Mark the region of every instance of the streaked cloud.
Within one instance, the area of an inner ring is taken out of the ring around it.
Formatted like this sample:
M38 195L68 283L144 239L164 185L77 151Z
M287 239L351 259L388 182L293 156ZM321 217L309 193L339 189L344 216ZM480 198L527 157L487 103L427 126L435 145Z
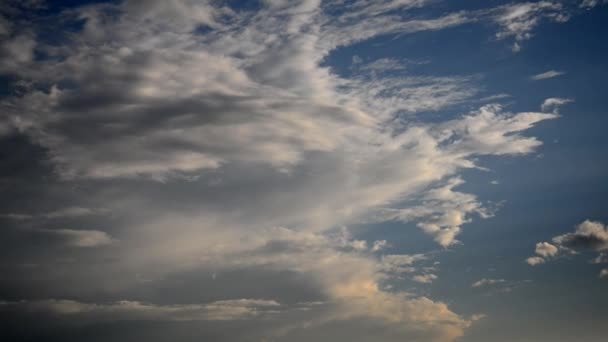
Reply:
M497 284L504 283L505 281L505 279L495 279L487 278L483 278L475 282L471 285L471 287L476 288L491 286Z
M203 304L160 305L124 300L106 304L86 303L70 300L47 299L49 300L6 302L0 303L0 309L24 311L35 313L68 316L78 319L93 319L97 321L136 320L171 321L185 321L208 320L216 321L227 320L247 319L279 312L281 308L280 304L273 300L253 299L244 299L224 300Z
M553 70L550 70L539 74L537 74L531 77L531 79L535 81L548 79L560 76L565 74L565 72Z
M560 107L569 103L574 102L574 100L573 99L563 98L547 98L549 99L545 99L541 106L541 111L546 112L552 112L556 114L559 112Z
M547 20L560 23L568 21L570 16L561 3L548 1L540 1L538 2L532 2L516 3L502 6L494 18L495 22L500 26L501 30L496 34L496 38L500 40L510 38L515 39L512 48L512 52L519 52L522 48L521 44L525 41L531 39L533 35L531 31L543 20Z
M86 248L109 245L117 241L107 233L102 231L94 230L56 229L39 229L35 232L55 236L64 241L66 245Z

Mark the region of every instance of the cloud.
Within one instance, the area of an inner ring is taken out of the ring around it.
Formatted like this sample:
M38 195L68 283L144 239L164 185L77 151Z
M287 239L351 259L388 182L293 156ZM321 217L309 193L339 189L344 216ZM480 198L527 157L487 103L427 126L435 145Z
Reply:
M417 275L413 277L412 278L413 281L426 284L431 283L436 279L437 279L437 276L433 274L423 274L421 275Z
M605 262L605 256L603 252L608 250L608 228L603 223L596 221L586 220L577 225L574 232L559 235L552 238L553 245L546 242L537 243L535 252L540 256L528 258L526 262L532 266L544 263L550 258L555 257L561 252L572 254L576 254L578 250L589 250L599 252L598 256L591 261L592 264L600 264Z
M584 8L590 9L597 6L608 3L608 1L604 0L584 0L580 3L579 7Z
M494 18L495 23L501 27L501 30L496 34L496 38L500 40L513 37L514 41L512 48L512 52L519 52L523 42L532 38L532 30L544 19L560 23L569 20L569 14L564 10L564 6L560 3L547 1L539 1L505 5L497 9Z
M608 253L600 253L597 257L591 260L591 263L594 264L601 264L608 263Z
M560 107L566 104L570 103L574 101L573 99L563 98L549 98L545 100L544 101L541 106L541 110L544 112L552 111L553 113L557 114Z
M602 278L608 278L608 269L602 269L600 272L599 277Z
M373 242L372 250L373 252L377 252L382 250L389 246L388 242L385 240L378 240Z
M382 257L380 269L385 272L397 274L402 273L410 273L416 270L412 265L416 262L421 261L426 259L427 257L421 254L414 255L386 255Z
M558 253L558 249L557 247L546 242L540 242L542 243L537 243L536 246L535 253L542 257L550 257L554 256Z
M98 230L40 229L36 231L77 247L113 246L86 250L82 260L74 260L69 275L59 275L48 284L80 298L127 292L138 294L143 278L150 287L173 275L208 274L209 281L220 282L223 273L239 274L230 284L244 292L252 290L243 273L274 274L268 282L280 287L286 274L304 280L283 296L293 300L300 285L313 294L306 299L327 303L292 316L280 306L244 300L226 301L222 298L254 298L224 295L233 287L212 286L208 293L196 290L196 295L213 297L204 304L151 304L137 301L115 302L42 301L43 310L96 317L184 320L256 317L279 310L281 318L270 335L290 336L299 330L318 331L342 323L354 328L377 324L403 339L454 341L474 322L452 311L444 302L382 286L405 274L419 272L417 263L426 261L427 254L381 254L391 241L356 237L347 227L390 220L415 223L442 247L456 246L462 227L475 216L488 217L494 212L473 195L456 190L464 181L459 172L475 167L479 156L523 155L534 151L542 143L523 132L545 120L557 118L553 113L525 112L512 113L493 103L465 113L458 109L482 90L479 76L409 74L403 60L380 59L370 64L358 63L351 76L340 76L325 63L335 49L383 35L436 31L477 20L468 12L455 12L431 19L397 12L424 5L426 1L353 1L351 13L331 12L331 5L310 0L293 7L290 1L267 1L261 9L236 11L214 2L175 0L145 3L131 1L78 7L62 13L62 18L82 23L82 30L73 29L53 42L36 41L36 48L51 57L42 61L31 57L24 48L23 66L11 69L11 75L32 83L18 96L9 96L1 103L7 120L3 135L19 135L43 150L55 174L44 176L60 185L59 196L90 202L91 208L76 206L31 217L50 219L102 216L99 207L112 213L117 238ZM428 120L416 113L453 110L455 115L446 120ZM429 282L437 278L423 267L413 280ZM45 257L46 250L31 252L32 259ZM104 263L91 274L91 264Z
M565 74L565 72L552 70L550 70L539 74L537 74L531 77L531 79L535 81L548 79L560 76Z
M58 237L68 245L78 247L86 248L103 246L112 244L116 241L106 232L95 230L85 230L63 229L38 229L37 232Z
M553 238L553 242L559 245L575 249L589 249L595 251L601 251L608 250L608 228L600 222L594 221L586 220L578 225L573 233L569 233L557 236Z
M72 207L68 207L52 211L46 213L34 214L24 214L12 213L0 215L2 217L9 219L17 220L46 219L73 218L101 215L107 213L107 210L102 208L90 208L74 206Z
M535 247L535 252L538 256L531 257L526 259L526 261L530 266L534 266L545 263L549 259L558 255L562 246L556 246L551 244L547 242L538 242Z
M527 262L530 266L534 266L545 263L545 259L541 257L530 257L526 259L526 264Z
M70 300L47 299L49 300L9 302L0 303L0 309L13 309L35 313L77 317L77 319L93 319L97 321L151 320L158 321L188 321L207 320L218 321L227 320L248 319L273 313L280 309L281 305L274 300L254 299L246 299L224 300L203 304L160 305L124 300L106 304L86 303Z
M406 222L413 220L420 221L419 226L428 234L434 237L435 241L443 247L447 247L457 243L456 237L460 232L460 226L465 223L469 222L468 215L472 213L476 213L482 217L488 217L489 213L476 199L473 195L453 191L453 188L464 183L463 179L457 178L452 178L443 186L438 188L430 189L422 198L422 205L418 206L414 206L404 209L384 209L381 213L384 219L391 219L400 220Z
M473 288L477 288L490 286L503 283L506 281L503 279L493 279L483 278L475 282L471 285Z

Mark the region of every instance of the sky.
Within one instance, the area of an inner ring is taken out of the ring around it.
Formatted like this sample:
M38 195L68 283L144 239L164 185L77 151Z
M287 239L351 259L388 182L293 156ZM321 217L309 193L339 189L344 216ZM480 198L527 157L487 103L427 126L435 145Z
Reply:
M451 342L606 341L608 333L608 156L606 79L608 75L608 0L487 1L409 0L115 0L5 0L0 2L0 338L9 341L222 341L291 342L306 341Z

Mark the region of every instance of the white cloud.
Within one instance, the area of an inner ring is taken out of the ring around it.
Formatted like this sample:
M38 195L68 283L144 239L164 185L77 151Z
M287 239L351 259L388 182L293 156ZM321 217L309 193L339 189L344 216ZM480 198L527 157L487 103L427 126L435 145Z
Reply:
M505 281L504 279L493 279L483 278L475 282L471 285L473 288L477 288L490 286L502 283L506 282Z
M600 272L599 277L602 278L608 278L608 269L602 269Z
M580 5L580 7L590 9L597 6L608 3L608 1L606 0L583 0Z
M0 215L0 217L4 217L9 219L20 220L42 219L73 218L83 217L87 216L100 215L107 213L107 210L102 208L90 208L74 206L55 210L46 213L34 214L22 214L14 213L4 214Z
M413 281L426 284L431 283L436 279L437 279L437 276L433 274L423 274L421 275L417 275L413 277L412 278Z
M539 74L537 74L531 77L531 79L536 81L548 79L560 76L565 74L565 72L553 70L550 70Z
M557 247L546 242L536 243L535 253L542 257L550 257L554 256L558 253L558 249Z
M550 111L556 114L557 114L560 107L566 104L573 102L574 100L566 98L549 98L545 100L544 101L541 106L541 110L544 112L548 112Z
M413 220L420 221L419 226L428 234L434 237L435 241L443 247L447 247L457 243L456 237L460 232L460 226L470 220L467 216L473 213L478 214L483 217L489 216L489 214L476 199L473 195L453 191L453 188L464 183L461 178L452 178L444 186L430 190L422 197L420 206L414 206L403 209L385 209L382 211L383 219L395 219L407 222Z
M381 251L390 245L388 243L386 240L378 240L373 242L372 251L375 252Z
M495 22L502 28L496 35L497 39L513 38L514 42L512 48L513 52L517 52L521 50L521 44L533 36L532 31L544 18L556 22L564 22L569 19L569 15L564 9L563 5L557 2L544 1L530 2L505 5L499 8L494 18Z
M527 263L532 266L534 266L545 263L545 259L544 259L541 257L530 257L526 259L526 263Z

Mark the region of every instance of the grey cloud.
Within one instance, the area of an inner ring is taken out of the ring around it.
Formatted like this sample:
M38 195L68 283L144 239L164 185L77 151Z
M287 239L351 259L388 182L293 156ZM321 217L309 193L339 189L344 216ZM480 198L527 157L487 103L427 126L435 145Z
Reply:
M574 232L556 236L552 238L553 245L547 242L537 243L535 252L540 256L528 258L526 262L532 266L544 263L550 258L558 256L560 252L572 254L577 254L577 250L589 250L599 252L598 256L591 261L592 264L600 264L606 261L603 251L608 250L608 228L603 223L596 221L586 220L577 225Z
M67 245L86 248L91 247L95 247L109 245L117 241L105 232L96 230L85 230L63 229L38 229L36 231L42 234L46 234L58 237L66 243Z
M586 220L577 226L575 232L561 235L554 237L553 240L556 244L575 249L581 248L584 249L590 249L596 251L608 250L608 228L600 222Z
M13 309L43 314L76 316L80 319L88 319L92 318L97 321L130 320L160 320L179 321L202 320L227 320L246 319L274 312L280 309L280 304L273 300L249 299L224 300L203 304L158 305L125 300L107 304L85 303L72 300L64 300L49 299L49 300L9 302L0 302L0 309Z

